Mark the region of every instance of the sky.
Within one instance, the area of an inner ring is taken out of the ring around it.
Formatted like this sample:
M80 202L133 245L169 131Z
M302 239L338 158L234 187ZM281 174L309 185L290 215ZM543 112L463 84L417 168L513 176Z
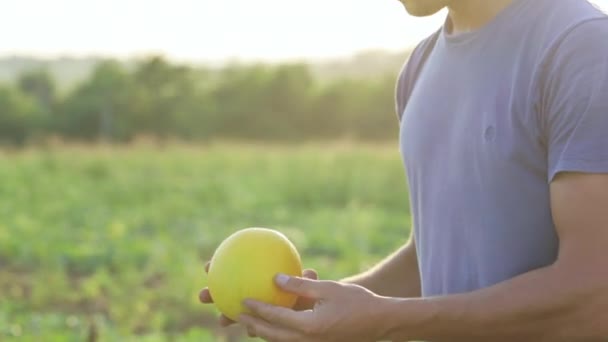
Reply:
M1 0L0 23L0 55L29 55L46 57L99 55L125 58L158 52L173 59L196 61L220 61L228 59L263 60L282 60L302 58L322 58L346 56L361 51L378 49L401 51L415 44L440 26L445 16L445 12L426 18L415 18L408 15L397 0L141 0ZM593 0L607 8L608 0Z
M403 50L432 32L443 21L440 16L422 19L409 17L397 0L212 0L2 0L0 15L0 55L19 54L48 56L97 54L127 57L150 53L161 53L174 58L190 60L257 59L279 60L303 57L318 58L348 55L357 51L373 49Z

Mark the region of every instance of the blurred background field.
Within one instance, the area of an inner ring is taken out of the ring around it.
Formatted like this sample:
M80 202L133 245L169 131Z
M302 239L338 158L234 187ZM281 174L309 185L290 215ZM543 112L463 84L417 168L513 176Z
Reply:
M170 48L163 52L125 58L114 56L71 57L39 54L0 55L0 308L0 341L167 341L238 342L245 340L238 328L219 329L214 308L200 304L197 297L206 280L203 268L216 246L233 231L256 225L278 229L290 237L301 251L306 267L315 267L323 278L336 279L365 269L407 240L409 233L407 189L396 142L398 130L393 98L396 75L409 54L408 49L399 52L367 51L348 57L309 60L270 61L248 60L207 63L176 58Z
M408 52L398 54L366 53L341 62L311 63L244 63L209 66L178 62L157 54L129 60L111 58L54 60L18 57L0 58L4 81L0 81L0 332L0 341L244 341L239 328L219 329L215 309L198 303L197 293L206 283L203 267L217 245L233 231L255 225L282 230L298 246L307 267L316 268L324 279L337 279L365 269L406 241L409 234L408 197L397 141L398 123L392 104L396 75Z
M409 234L408 200L403 170L397 149L391 144L311 144L287 146L257 144L163 145L106 146L50 145L43 149L4 150L0 155L0 218L0 341L84 341L92 335L103 341L239 341L238 329L221 330L217 327L215 310L197 303L197 293L205 284L203 265L220 241L235 230L251 226L273 227L285 232L301 251L306 267L315 267L323 278L334 279L363 270L406 241Z
M239 328L219 329L214 308L198 304L197 293L206 284L203 267L217 245L233 231L255 225L283 230L299 247L307 267L317 268L323 278L336 279L365 269L407 240L409 223L407 190L397 143L398 121L392 105L396 75L408 52L398 54L366 53L337 64L293 63L244 63L209 66L178 62L157 54L129 60L111 58L67 60L66 64L29 57L0 58L5 78L0 84L0 313L0 341L243 341Z

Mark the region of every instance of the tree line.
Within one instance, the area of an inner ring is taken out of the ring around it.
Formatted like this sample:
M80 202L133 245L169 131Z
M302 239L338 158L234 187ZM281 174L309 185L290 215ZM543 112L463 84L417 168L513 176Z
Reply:
M365 78L341 77L327 80L314 76L308 65L301 63L270 65L266 64L230 65L219 68L204 67L173 63L161 57L154 56L143 59L129 66L114 60L106 60L97 64L90 76L65 93L58 91L56 82L46 69L34 69L22 73L15 82L0 83L0 143L21 144L51 136L59 136L65 140L127 142L141 135L162 139L180 139L188 141L205 141L216 139L297 141L327 139L388 140L396 138L397 125L394 110L394 86L398 70Z

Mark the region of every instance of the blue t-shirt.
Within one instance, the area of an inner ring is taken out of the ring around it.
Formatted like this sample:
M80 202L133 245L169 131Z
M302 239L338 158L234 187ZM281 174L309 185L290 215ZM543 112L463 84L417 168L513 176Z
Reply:
M424 297L465 292L489 286L555 262L558 251L558 239L551 214L549 184L557 173L564 171L608 173L608 17L585 0L516 0L482 29L462 34L449 34L449 18L442 29L419 44L401 73L397 87L397 108L400 119L400 143L410 190L414 232Z

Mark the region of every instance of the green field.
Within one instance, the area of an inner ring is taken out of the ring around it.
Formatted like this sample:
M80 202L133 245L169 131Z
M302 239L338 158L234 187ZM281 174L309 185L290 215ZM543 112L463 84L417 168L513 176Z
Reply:
M365 269L407 240L410 223L405 176L396 146L318 145L292 147L219 145L200 147L173 145L163 147L139 146L124 148L64 146L0 152L0 341L84 341L93 334L101 341L240 341L238 329L217 329L215 309L197 303L198 290L206 284L203 266L221 240L236 230L251 226L263 226L279 229L292 239L302 253L305 266L317 268L322 278L335 279Z

